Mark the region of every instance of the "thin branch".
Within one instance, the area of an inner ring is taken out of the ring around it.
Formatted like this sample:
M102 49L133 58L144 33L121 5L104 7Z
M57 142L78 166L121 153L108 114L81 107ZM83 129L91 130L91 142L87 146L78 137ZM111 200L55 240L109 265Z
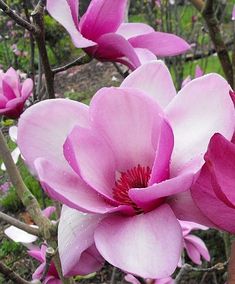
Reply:
M35 82L35 68L34 64L35 58L35 46L34 37L32 33L29 33L30 41L30 77L33 81L33 98L34 102L36 101L36 97ZM30 17L30 15L28 9L28 5L27 0L23 0L23 5L26 18L29 23L31 22Z
M33 235L39 236L39 229L28 225L2 212L0 212L0 219L26 232Z
M67 64L61 67L56 68L52 70L53 74L57 74L57 73L65 71L72 67L82 65L89 63L92 59L92 57L90 57L90 56L86 54L87 55L83 55L78 58L70 63Z
M185 56L185 60L186 62L191 61L192 61L205 58L217 53L217 52L215 48L211 48L209 49L205 52L197 52L194 54L186 54ZM226 43L225 44L228 49L232 47L234 43L233 44L233 40L231 40Z
M192 4L200 11L207 25L210 36L211 39L215 47L217 53L226 78L229 83L233 89L234 84L233 79L233 68L226 45L225 44L221 33L219 24L216 18L213 8L214 0L207 0L205 5L203 1L199 0L191 0Z
M46 47L45 36L44 22L43 18L44 12L44 3L43 1L39 1L39 2L35 8L35 9L31 15L32 15L34 23L37 27L40 32L35 35L35 37L42 62L43 67L45 75L47 94L48 92L48 97L51 99L55 98L54 85L54 75L53 73L50 65Z
M35 35L38 32L35 26L25 20L13 11L4 1L0 0L0 9L7 15L15 21L16 23L30 32L34 33Z
M175 279L175 283L177 284L181 282L183 276L187 273L192 271L199 272L211 272L224 270L227 266L229 262L229 259L222 263L218 263L211 267L207 268L198 267L194 267L188 264L184 264L181 268L176 278ZM232 283L228 282L228 284L232 284ZM235 282L233 282L233 284L234 284Z
M13 281L13 283L22 284L28 284L32 283L25 280L22 278L11 269L4 264L4 263L0 261L0 274L1 272L4 276L5 274L6 279L9 279Z
M129 74L129 73L128 69L127 71L123 71L122 69L117 63L113 62L113 64L117 71L122 77L123 78L125 79Z

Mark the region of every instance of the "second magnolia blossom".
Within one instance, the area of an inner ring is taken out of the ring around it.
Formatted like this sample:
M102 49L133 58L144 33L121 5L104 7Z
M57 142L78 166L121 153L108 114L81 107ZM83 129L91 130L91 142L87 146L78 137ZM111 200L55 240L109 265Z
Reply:
M75 46L79 48L83 48L89 55L103 61L112 61L119 62L128 66L128 68L135 69L143 63L155 59L155 55L160 56L171 56L184 53L191 48L186 41L175 35L161 32L157 32L149 25L142 23L123 23L127 4L127 0L92 0L85 14L79 19L79 0L47 0L47 9L51 16L64 26L69 33Z
M23 111L24 106L25 102L32 93L33 87L33 81L28 78L22 84L20 81L20 77L13 68L9 68L5 74L1 69L0 72L0 114L4 115L10 118L14 118L14 119L18 118Z
M53 198L65 204L63 208L59 228L58 241L63 273L68 276L78 274L82 267L79 263L85 263L84 274L97 270L103 264L102 257L113 265L127 272L145 278L158 279L167 277L173 273L178 264L183 246L183 235L178 219L211 225L210 221L203 216L193 202L189 190L204 161L203 156L206 151L210 138L216 131L231 139L234 128L234 108L232 100L228 94L230 89L228 83L218 74L210 74L191 81L177 94L167 67L160 61L154 61L141 66L125 79L120 88L104 88L98 91L92 99L89 107L81 103L62 99L43 101L29 108L20 118L18 129L18 144L27 164L40 181L45 191ZM187 202L182 205L187 195Z

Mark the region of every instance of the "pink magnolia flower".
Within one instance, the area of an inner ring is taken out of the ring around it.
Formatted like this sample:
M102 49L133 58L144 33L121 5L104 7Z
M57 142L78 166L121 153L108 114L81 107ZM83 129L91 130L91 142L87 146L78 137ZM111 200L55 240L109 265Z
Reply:
M86 250L93 249L93 255L100 255L113 265L129 273L146 278L157 279L167 277L173 273L178 263L183 243L182 229L177 219L192 221L205 224L209 223L193 203L189 189L192 184L196 174L204 162L203 158L210 138L216 131L231 139L235 123L233 102L228 94L230 87L224 78L216 74L211 74L192 80L177 95L168 68L160 61L154 61L141 66L125 79L120 88L104 88L98 91L93 98L89 107L81 103L64 99L46 100L27 109L19 120L18 133L18 145L31 171L37 175L45 191L53 198L67 205L63 207L59 228L58 239L59 249L64 275L76 275L80 258Z
M155 32L153 28L146 24L138 23L123 23L127 0L92 0L85 14L79 19L78 10L79 12L79 0L47 0L47 9L51 16L61 24L67 30L71 37L76 48L82 48L90 55L102 61L113 61L123 63L133 70L144 62L156 59L155 55L160 56L171 56L185 53L190 47L184 40L177 36L171 34L159 32Z
M44 243L41 247L42 248L36 247L28 251L28 254L32 257L39 261L41 263L40 265L35 271L32 276L32 279L35 280L41 280L42 277L46 266L46 251L47 247ZM55 266L53 262L54 261L51 261L47 274L43 282L41 283L46 284L62 284Z
M0 114L2 114L10 118L18 118L23 111L24 106L25 102L30 95L32 94L33 84L32 80L30 79L26 79L21 85L20 81L19 76L13 68L11 66L6 73L0 70Z
M234 193L235 181L234 173L235 167L235 150L234 137L231 142L222 135L220 134L215 134L211 139L205 158L205 163L201 171L200 175L192 189L192 195L197 205L206 216L219 228L235 234L235 197Z
M202 256L205 260L210 261L210 255L206 246L204 242L198 237L189 233L194 230L207 230L208 228L202 225L193 222L183 221L179 221L182 228L184 241L184 247L186 250L189 257L195 264L199 265L202 263L201 258Z

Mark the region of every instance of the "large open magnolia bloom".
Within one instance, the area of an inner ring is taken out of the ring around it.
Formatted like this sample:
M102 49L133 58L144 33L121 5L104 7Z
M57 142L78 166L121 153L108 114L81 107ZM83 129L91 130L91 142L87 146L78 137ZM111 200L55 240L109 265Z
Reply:
M206 223L206 219L191 201L181 207L181 194L188 192L196 174L204 162L203 156L206 151L210 138L216 131L231 139L234 128L234 110L233 103L229 95L229 85L220 75L212 74L190 81L177 95L168 68L160 61L154 61L143 65L126 78L120 88L104 88L98 91L92 99L89 107L81 103L64 99L46 100L27 109L19 120L18 133L18 142L21 152L30 168L38 177L45 191L53 198L67 205L63 207L59 228L58 243L64 275L75 275L79 269L78 262L84 251L90 250L87 267L91 264L91 270L99 265L95 263L100 253L105 260L129 273L145 278L158 279L170 276L177 266L182 248L183 238L181 227L177 219Z
M11 66L5 74L1 69L0 72L0 113L10 118L18 118L23 111L24 105L27 99L32 93L33 85L33 81L28 78L21 85L19 76Z
M123 63L133 70L144 62L155 59L155 55L160 56L171 56L184 53L191 47L182 39L176 35L160 32L155 32L153 28L146 24L138 23L123 23L127 0L92 0L85 14L79 19L79 0L47 0L47 9L51 16L61 24L69 33L75 46L79 48L83 48L89 55L103 61L113 61Z
M211 139L205 158L205 164L202 168L200 175L196 182L192 188L192 194L196 203L203 213L219 228L235 234L235 195L234 191L235 185L235 150L234 137L231 142L220 134L215 134Z

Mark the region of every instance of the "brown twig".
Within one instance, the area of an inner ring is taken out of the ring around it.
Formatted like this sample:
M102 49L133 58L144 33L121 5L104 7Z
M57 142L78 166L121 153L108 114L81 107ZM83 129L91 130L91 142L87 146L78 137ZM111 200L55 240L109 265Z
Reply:
M185 60L186 62L191 61L192 61L205 58L217 53L217 52L215 48L211 48L209 49L205 52L197 52L194 54L186 54L185 56ZM233 40L231 40L226 43L225 44L228 49L232 47L234 43L233 44Z
M4 1L0 0L0 9L11 18L19 25L24 28L30 32L34 33L35 35L37 32L37 31L36 27L32 24L28 22L21 17L12 10Z
M40 235L39 230L38 228L30 226L6 214L2 212L0 212L0 219L26 232L30 234L38 236Z
M188 264L184 264L181 268L176 278L175 277L175 282L176 284L180 283L183 276L187 273L192 271L199 272L211 272L223 270L228 265L229 261L230 260L227 260L223 263L218 263L208 268L194 267ZM227 283L230 284L234 284L235 282L231 283Z
M37 43L38 48L42 63L45 75L46 86L48 97L48 98L52 99L55 98L54 85L54 73L53 73L50 65L46 47L45 36L44 22L43 18L44 12L44 4L41 0L39 2L35 8L31 15L32 15L34 23L37 27L40 32L39 32L35 35L35 39Z
M0 274L1 272L4 276L5 274L6 279L9 280L9 279L13 281L13 283L22 284L29 284L31 283L25 280L17 274L11 269L5 265L5 264L0 261Z
M207 25L210 36L211 39L215 47L217 53L226 78L229 83L233 89L234 84L233 79L233 68L232 63L230 59L228 51L221 34L220 27L215 15L213 7L214 1L212 0L207 0L204 5L204 2L200 0L191 0L192 4L200 11Z
M30 41L30 77L33 81L33 99L35 103L36 99L35 81L35 68L34 64L35 56L35 43L33 33L29 33ZM31 22L30 17L30 15L28 9L28 2L27 0L23 0L23 6L26 18L29 23Z
M93 58L86 54L84 55L83 55L78 58L70 63L67 64L61 67L56 68L52 70L53 74L55 74L65 71L74 66L84 65L85 64L89 63L92 59Z

